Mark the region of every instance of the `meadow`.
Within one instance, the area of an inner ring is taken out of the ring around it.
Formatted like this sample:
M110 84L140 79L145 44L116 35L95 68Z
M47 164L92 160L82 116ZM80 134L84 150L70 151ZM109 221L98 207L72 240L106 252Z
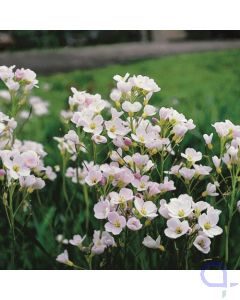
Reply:
M118 74L142 74L154 79L161 88L161 92L154 95L151 100L151 104L157 107L172 107L185 115L187 119L193 119L197 127L186 136L181 147L192 147L200 151L204 152L203 134L210 134L213 130L211 124L228 119L235 124L239 124L240 78L240 50L235 50L228 51L210 52L198 54L187 54L135 62L122 65L112 65L102 68L87 70L79 70L72 72L55 74L47 76L38 75L39 89L34 89L34 94L49 102L49 114L40 118L31 118L20 133L20 138L24 140L32 140L42 143L48 154L45 161L51 166L62 165L61 156L57 148L57 142L52 138L64 135L65 128L59 117L60 111L68 107L68 98L71 94L71 87L94 94L99 92L104 100L109 100L110 92L114 86L113 75ZM69 239L75 234L87 234L92 235L93 229L97 224L91 212L86 226L86 205L83 200L83 193L78 190L75 185L68 181L65 183L62 176L58 173L57 179L31 198L31 212L29 216L23 219L19 220L17 241L14 250L15 254L13 259L11 252L10 234L2 203L0 211L0 269L53 269L68 268L56 261L57 255L65 249L65 245L55 239L59 234L63 234L64 238ZM152 254L151 249L137 253L138 258L134 259L137 249L133 247L129 251L126 259L126 254L116 253L110 264L101 262L98 256L91 267L96 268L100 265L104 268L123 269L166 269L187 268L176 262L175 258L171 262L171 257L175 257L175 249L170 250L165 256L164 261L160 260L157 252ZM231 251L229 259L229 268L235 267L239 252L240 234L238 213L233 218L230 245ZM85 256L76 249L70 249L71 254L84 268L88 268ZM200 268L205 258L202 254L194 252L191 267L195 269ZM62 190L63 184L71 198L71 207L74 215L69 214ZM215 246L211 257L221 260L223 247ZM223 241L221 237L217 237L215 243L220 246ZM92 212L94 204L90 198L89 211ZM108 251L102 261L107 261ZM91 188L88 196L91 198Z

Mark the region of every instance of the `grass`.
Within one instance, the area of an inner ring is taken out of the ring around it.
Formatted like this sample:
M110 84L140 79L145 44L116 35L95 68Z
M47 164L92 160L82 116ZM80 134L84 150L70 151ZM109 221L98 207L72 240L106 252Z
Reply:
M158 95L154 96L152 101L155 105L172 107L185 114L187 118L192 118L198 128L193 134L194 147L200 145L201 134L211 132L211 123L220 120L229 119L239 124L240 78L240 50L210 52L198 54L187 54L157 59L151 59L123 65L118 64L91 70L80 70L68 73L61 73L48 76L39 76L40 88L35 93L50 102L50 115L41 119L32 119L25 128L23 135L24 139L31 139L43 143L49 153L48 159L51 164L59 163L59 158L57 154L56 143L52 141L52 136L62 136L58 112L67 107L67 101L72 86L80 90L86 90L92 93L100 93L104 99L108 99L110 91L114 83L112 79L113 75L129 73L146 75L155 79L162 89ZM61 233L62 229L60 225L65 215L59 213L60 207L59 200L61 195L57 188L58 182L42 194L43 205L33 216L30 226L38 240L45 246L45 250L41 249L33 239L30 233L22 237L25 242L26 248L17 259L16 264L17 268L60 268L59 264L55 264L53 259L59 253L59 249L54 239L57 233ZM78 231L80 224L84 221L81 214L69 225L68 238ZM1 249L0 254L0 265L8 258ZM1 248L8 247L5 237L0 237ZM143 268L148 268L145 258L141 257L141 264ZM50 85L48 90L43 88L46 84ZM3 233L4 223L0 227ZM43 254L44 250L48 253Z

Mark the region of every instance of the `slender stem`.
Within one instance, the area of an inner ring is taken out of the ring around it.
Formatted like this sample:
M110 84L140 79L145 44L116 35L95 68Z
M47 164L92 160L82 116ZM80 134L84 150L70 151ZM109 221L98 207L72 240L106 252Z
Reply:
M229 260L229 237L231 224L234 213L234 205L236 201L236 192L237 178L238 172L239 170L237 169L235 174L234 170L233 169L232 176L232 190L230 202L228 206L229 215L228 218L228 222L226 226L225 227L225 236L226 234L225 241L225 263L227 267Z
M67 204L67 213L69 210L72 216L71 206L71 203L68 196L66 185L66 179L65 175L66 169L66 157L63 157L62 164L63 165L62 168L62 172L63 188L63 193L65 200Z
M88 193L88 189L86 184L84 184L83 187L83 192L86 208L86 231L88 231L89 227L89 221L90 213L89 200Z
M238 267L240 263L240 254L239 256L236 263L234 267L234 269L235 271Z

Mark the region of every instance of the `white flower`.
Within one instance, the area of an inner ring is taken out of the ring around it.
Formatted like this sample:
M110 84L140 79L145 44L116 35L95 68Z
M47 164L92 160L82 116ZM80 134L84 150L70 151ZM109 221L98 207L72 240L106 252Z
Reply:
M161 199L160 202L160 207L158 211L160 215L167 219L169 219L170 218L169 213L168 206L167 208L167 203L165 199Z
M166 205L169 212L169 216L175 218L184 218L190 215L193 209L192 208L192 197L191 197L186 194L182 194L184 195L181 195L177 198L173 198L171 199L169 204Z
M64 250L64 252L58 255L56 259L58 262L65 264L69 266L73 266L73 263L69 260L68 251L66 250Z
M100 201L94 205L94 214L95 218L100 219L106 219L108 215L108 214L110 211L110 202L107 200L102 200Z
M107 232L111 232L112 234L116 235L120 234L123 229L124 229L126 225L126 221L125 217L120 215L117 212L113 211L115 212L110 212L108 215L108 221L105 225L105 228Z
M149 78L150 77L140 75L136 76L134 75L133 77L129 78L129 81L132 85L133 86L144 90L148 92L149 93L157 92L160 91L160 87L156 84L154 80Z
M24 152L21 154L21 156L26 166L31 169L36 168L39 164L40 161L38 156L36 152L31 150Z
M74 235L72 239L69 240L69 242L70 244L78 247L78 248L82 248L82 244L86 237L86 236L85 234L82 238L80 235Z
M167 223L168 228L165 229L164 232L166 236L172 239L175 239L180 237L188 232L190 227L189 226L188 221L182 221L182 223L179 219L175 218L172 218L168 220Z
M163 250L163 246L159 243L161 243L161 239L160 235L158 236L156 240L154 240L151 236L147 235L144 239L142 243L145 247L153 249L156 249Z
M209 134L211 135L204 134L203 137L206 144L211 150L212 148L212 143L213 133Z
M198 161L202 159L202 153L198 151L198 153L195 149L191 148L187 148L185 151L185 153L181 153L181 156L185 158L187 160L193 164Z
M141 110L142 106L143 105L139 102L136 102L132 103L128 101L124 101L122 105L122 109L126 112L130 113L131 114L135 113Z
M16 67L14 66L9 67L5 66L0 66L0 79L4 81L8 81L6 80L11 79L14 77L13 69Z
M194 169L191 169L184 167L179 170L180 175L182 175L183 176L185 180L190 181L194 176L196 172Z
M110 97L112 100L116 102L120 100L122 95L121 91L117 89L113 89L111 92Z
M93 245L91 249L92 254L98 255L103 253L106 248L111 246L115 246L116 245L114 239L108 232L104 231L102 232L94 230L93 241Z
M193 243L194 246L201 252L205 254L209 253L210 251L211 240L206 236L202 234L201 234L197 236Z
M102 177L102 173L99 171L92 169L92 171L91 169L85 179L85 182L90 186L96 185L97 183L101 181Z
M151 218L151 219L156 217L157 215L157 208L155 204L151 201L148 201L144 202L144 200L138 197L136 197L134 201L134 204L136 209L140 215L144 217Z
M140 220L134 217L131 217L127 222L127 226L130 230L135 231L140 230L142 227L142 225L140 221L138 221Z
M208 166L198 165L194 164L193 166L195 170L195 175L202 176L209 175L212 169L212 168Z
M107 143L107 138L101 135L95 134L94 134L91 139L97 144L102 144Z
M208 183L206 190L202 193L202 195L203 197L212 196L214 197L219 195L220 194L216 192L216 185L211 183Z
M120 189L119 193L115 192L111 192L109 195L110 199L112 205L117 204L123 204L127 202L128 201L133 199L133 191L131 189L125 188L121 188L123 189Z
M221 164L221 158L216 157L218 156L213 156L212 159L214 165L218 173L221 172L221 166L220 168Z
M150 116L152 116L156 114L156 108L154 106L150 105L146 105L144 108L143 112L143 116L144 118Z
M200 227L201 227L203 231L208 237L212 238L217 235L220 235L223 231L217 224L219 220L219 215L213 211L211 211L206 214L207 213L203 213L198 219L198 223Z
M3 162L4 166L8 169L10 177L14 179L18 179L21 176L26 176L30 175L30 170L26 165L21 154L14 154L12 157L11 154L4 157Z
M198 217L199 217L202 211L207 209L207 207L208 209L210 205L206 202L202 201L199 201L195 203L193 201L192 206L192 207L194 211L195 216Z

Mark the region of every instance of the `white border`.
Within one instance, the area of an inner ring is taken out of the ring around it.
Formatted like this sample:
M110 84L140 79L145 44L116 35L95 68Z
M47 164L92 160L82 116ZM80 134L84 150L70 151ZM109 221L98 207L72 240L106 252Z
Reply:
M70 0L66 1L48 0L13 0L9 1L1 1L0 10L0 29L13 29L17 30L24 29L55 29L75 29L79 30L100 29L117 30L121 29L132 30L136 29L141 30L160 29L164 30L189 29L201 30L218 29L226 29L231 30L240 28L239 16L240 4L239 0L143 0L85 0Z
M117 300L124 300L135 299L140 300L165 299L188 300L209 299L213 300L218 299L222 299L222 292L226 290L226 295L223 299L229 299L234 300L239 299L240 285L230 288L230 282L240 282L240 271L228 271L228 287L224 288L211 288L206 286L201 280L200 271L6 271L0 273L1 290L0 288L1 299L35 300L52 299L56 299L60 300L65 299L89 299L106 300L110 299ZM222 271L207 271L206 278L212 282L221 282L222 278Z

